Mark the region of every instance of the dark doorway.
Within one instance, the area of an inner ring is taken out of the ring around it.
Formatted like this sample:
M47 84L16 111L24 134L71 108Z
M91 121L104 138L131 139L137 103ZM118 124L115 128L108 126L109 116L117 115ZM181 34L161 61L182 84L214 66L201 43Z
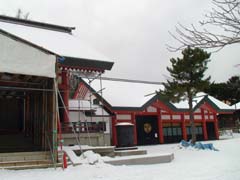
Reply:
M7 132L5 133L12 132L16 132L16 133L22 130L23 128L23 101L22 99L12 98L0 98L0 120L1 126L0 124L1 129L1 133Z
M206 123L208 138L208 140L215 140L216 138L215 133L214 122L208 122Z
M7 77L9 82L2 82L0 86L0 153L7 152L23 152L49 150L53 139L52 127L56 125L55 112L55 95L53 91L45 91L45 89L49 89L53 87L53 80L48 78L13 74L1 74L0 72L0 77ZM56 139L54 136L54 140Z
M158 144L159 142L158 125L157 116L136 116L137 134L138 145L143 145Z
M0 153L5 152L11 152L28 151L33 149L33 145L32 138L25 133L26 124L24 120L24 118L25 112L24 114L25 100L24 93L22 92L16 92L15 90L14 94L15 96L11 95L3 96L0 99L0 149ZM10 91L6 91L3 93L7 94L10 94ZM13 94L12 90L11 93Z

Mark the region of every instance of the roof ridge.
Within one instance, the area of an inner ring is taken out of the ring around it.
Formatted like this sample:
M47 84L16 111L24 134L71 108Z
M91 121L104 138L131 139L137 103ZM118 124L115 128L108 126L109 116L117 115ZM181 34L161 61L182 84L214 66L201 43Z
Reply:
M38 28L50 30L63 32L68 33L72 33L72 30L76 29L74 28L76 27L63 26L54 24L46 23L43 22L30 20L22 19L17 18L3 15L0 15L0 21L3 22L14 24L16 24L26 26Z

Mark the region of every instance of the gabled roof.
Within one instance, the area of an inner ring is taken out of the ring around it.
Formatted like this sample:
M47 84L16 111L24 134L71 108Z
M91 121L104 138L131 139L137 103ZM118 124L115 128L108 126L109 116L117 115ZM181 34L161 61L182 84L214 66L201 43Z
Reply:
M230 106L215 98L214 97L207 94L203 92L201 92L197 94L193 101L193 108L196 109L202 105L202 104L206 102L212 106L217 112L224 112L233 111L233 108ZM181 101L178 103L172 103L177 109L182 110L188 110L189 108L187 100L183 100L185 101Z
M166 101L165 99L155 94L155 92L164 87L162 85L150 84L137 83L127 82L119 82L106 80L102 80L103 95L103 99L108 106L115 110L142 110L150 105L158 99L164 103L168 107L173 111L178 112L182 112L188 111L189 107L187 101L181 101L178 103L174 103ZM210 96L205 93L198 93L193 103L194 109L196 109L206 102L212 106L217 112L233 112L233 108L211 96ZM83 78L83 81L88 88L89 88L94 92L100 91L100 80L95 80L91 83L91 87L86 83Z
M87 66L95 64L96 68L101 68L109 70L112 68L113 63L106 57L94 49L92 48L77 35L72 33L73 27L68 27L38 22L35 21L21 20L15 18L11 18L4 16L0 16L0 30L14 36L19 38L31 44L53 53L60 56L65 57L65 61L61 62L64 66L69 63L75 66L84 66L88 60L89 62ZM101 61L104 61L102 65Z
M152 98L156 95L155 92L164 86L161 85L151 84L136 83L128 82L119 82L107 80L102 80L102 87L104 88L103 93L103 98L113 107L140 107L142 106ZM100 80L97 79L92 82L91 85L92 88L97 91L100 90Z

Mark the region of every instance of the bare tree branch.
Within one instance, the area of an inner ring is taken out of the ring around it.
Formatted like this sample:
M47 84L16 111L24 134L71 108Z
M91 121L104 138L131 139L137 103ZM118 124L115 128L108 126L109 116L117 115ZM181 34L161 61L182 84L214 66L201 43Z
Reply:
M182 50L188 46L193 47L198 47L206 49L212 48L216 48L217 51L228 45L240 43L240 0L211 0L214 7L209 13L205 15L205 19L199 22L200 26L199 28L192 24L189 28L179 23L175 28L175 33L169 32L172 37L180 43L180 45L176 47L175 46L167 45L167 49L174 52L177 51ZM219 33L216 33L216 27L219 31ZM210 29L214 27L214 30Z

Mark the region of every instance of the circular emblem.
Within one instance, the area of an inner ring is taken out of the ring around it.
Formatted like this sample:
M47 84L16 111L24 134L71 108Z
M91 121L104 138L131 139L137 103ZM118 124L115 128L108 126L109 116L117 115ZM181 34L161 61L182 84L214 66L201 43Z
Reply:
M150 123L145 123L144 126L144 130L146 134L147 132L147 134L151 132L152 131L152 127Z

